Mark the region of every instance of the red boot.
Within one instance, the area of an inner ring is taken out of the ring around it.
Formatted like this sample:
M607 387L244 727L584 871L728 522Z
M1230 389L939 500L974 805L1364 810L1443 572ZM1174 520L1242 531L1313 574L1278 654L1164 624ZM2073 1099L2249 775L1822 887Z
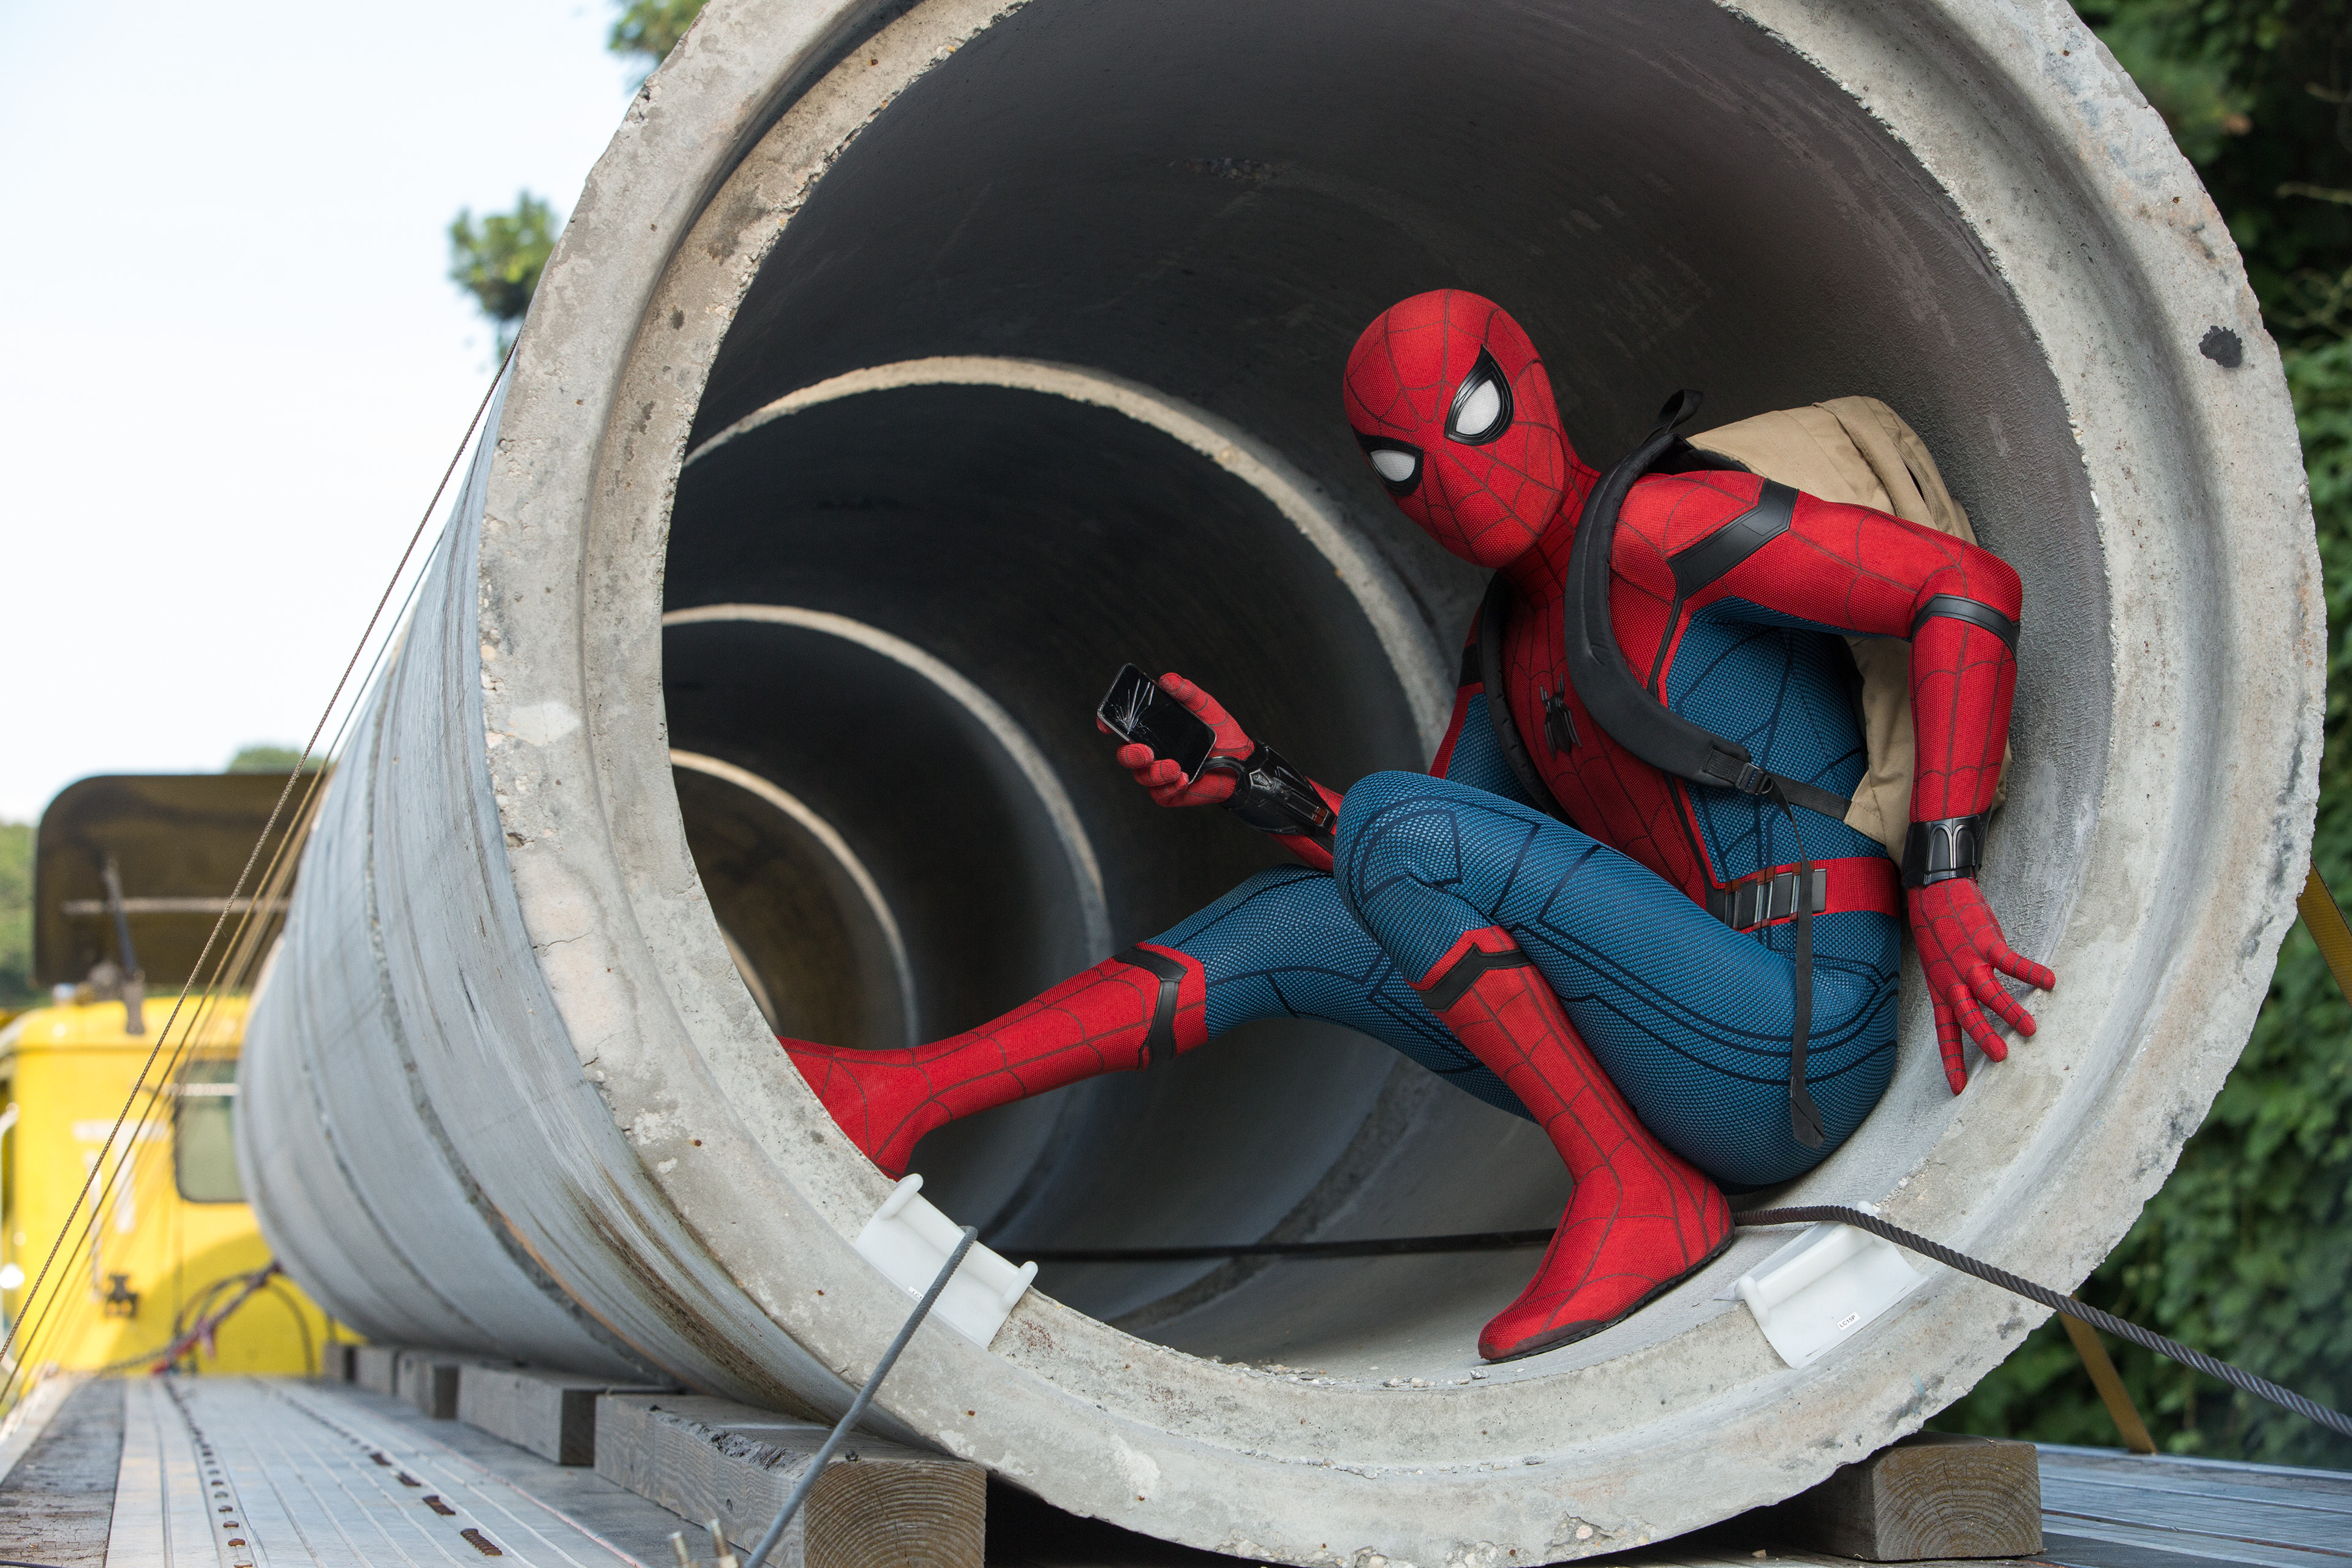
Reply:
M1466 934L1417 987L1432 1009L1478 1058L1500 1077L1544 1128L1574 1179L1574 1192L1538 1270L1517 1300L1491 1321L1480 1335L1479 1352L1491 1362L1523 1356L1587 1337L1622 1319L1713 1258L1731 1240L1729 1205L1713 1182L1659 1142L1643 1124L1578 1034L1540 972L1501 928L1489 928Z
M893 1178L903 1174L919 1139L952 1120L1110 1071L1138 1069L1192 1048L1205 1040L1205 978L1199 962L1175 950L1139 945L1070 979L978 1029L909 1049L865 1050L780 1039L786 1051L834 1120L873 1161Z

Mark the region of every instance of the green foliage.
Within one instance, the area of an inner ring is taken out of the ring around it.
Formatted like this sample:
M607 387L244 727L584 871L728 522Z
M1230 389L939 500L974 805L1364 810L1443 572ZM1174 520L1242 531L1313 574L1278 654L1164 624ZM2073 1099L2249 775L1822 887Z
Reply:
M627 0L608 36L608 47L615 54L642 57L649 71L659 65L688 30L703 7L704 0Z
M2299 923L2287 937L2269 996L2245 1051L2173 1173L2122 1243L2078 1293L2085 1300L2339 1409L2352 1407L2352 1317L2342 1307L2352 1252L2352 1012L2308 933ZM2135 1402L2161 1446L2170 1452L2352 1469L2352 1442L2127 1344L2108 1344ZM2001 1367L1933 1425L1949 1430L2111 1447L2120 1440L2056 1321L2035 1331ZM2352 429L2352 341L2288 356L2318 500L2326 479L2320 540L2332 618L2331 676L2352 673L2346 615L2352 607L2352 481L2346 434ZM2332 678L2316 865L2336 887L2352 887L2352 730L2347 730L2346 683Z
M471 294L498 329L498 353L502 358L528 310L560 227L548 203L526 191L520 192L514 212L486 214L478 223L469 210L462 210L449 228L452 262L450 279Z
M32 825L0 822L0 1011L29 1006L37 999L32 983L32 878L35 833Z
M2352 246L2352 4L2345 0L2077 0L2076 9L2090 22L2167 120L2224 215L2247 262L2249 276L2282 342L2312 341L2316 335L2295 322L2294 292L2312 269L2332 276L2342 268Z
M2223 153L2226 137L2246 134L2252 128L2250 94L2232 84L2226 64L2204 50L2183 57L2172 48L2175 15L2186 7L2145 0L2106 0L2104 5L2086 0L2078 7L2161 114L2185 153L2195 163L2208 163Z
M2314 862L2332 885L2352 896L2352 206L2303 194L2352 186L2352 136L2336 59L2352 42L2346 0L2081 0L2080 6L2173 125L2238 237L2283 355L2305 452L2330 624L2329 686ZM2352 1318L2342 1303L2352 1264L2352 1010L2301 924L2291 932L2246 1050L2171 1176L2124 1241L2079 1292L2085 1300L2340 1409L2352 1407ZM2352 1468L2352 1443L2133 1347L2110 1343L2120 1372L2158 1441L2170 1452ZM2000 1368L1934 1425L1947 1429L2110 1447L2120 1440L2056 1321L2033 1332Z
M289 746L263 743L242 746L233 756L223 772L233 773L283 773L293 772L299 763L304 772L316 772L321 764L315 755L305 762L298 749Z
M472 296L497 330L497 353L503 358L528 310L561 226L547 202L522 191L512 212L485 214L478 222L469 210L462 210L450 226L451 279ZM642 59L648 74L667 56L697 19L705 0L624 0L606 41L612 53Z

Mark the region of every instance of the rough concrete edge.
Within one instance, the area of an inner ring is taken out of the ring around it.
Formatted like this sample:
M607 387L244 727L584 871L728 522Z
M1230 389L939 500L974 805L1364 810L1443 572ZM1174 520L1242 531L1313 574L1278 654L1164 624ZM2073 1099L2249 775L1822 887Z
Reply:
M591 379L574 386L564 364L535 362L527 327L510 417L563 422L592 390L611 416L601 448L552 454L535 435L512 443L487 518L481 559L484 646L507 647L543 631L540 616L505 610L560 594L601 686L592 696L583 665L542 658L528 671L527 689L486 659L482 684L490 772L525 919L562 921L532 942L574 1047L629 1148L630 1184L645 1190L639 1213L676 1226L702 1259L726 1249L728 1194L751 1180L800 1194L817 1221L734 1278L748 1308L779 1329L768 1374L838 1410L853 1391L836 1368L869 1364L895 1330L904 1300L856 1257L848 1243L890 1186L811 1103L794 1124L735 1107L687 1133L679 1105L727 1106L707 1058L715 1035L747 1073L774 1050L722 948L685 847L667 766L659 724L658 651L658 575L614 582L514 548L520 535L559 518L565 531L665 536L668 497L699 390L648 363L687 320L649 301L636 317L614 307L606 291L613 258L599 251L566 277L562 247L539 296L557 337ZM650 289L667 280L672 253L697 256L710 243L712 215L677 204L671 167L683 154L698 169L731 173L736 121L766 89L744 61L777 58L776 34L814 37L750 5L713 5L688 45L650 85L730 95L727 138L664 123L658 90L590 184L622 211L583 201L570 243L594 249L594 218ZM967 36L1013 7L1000 0L959 0L895 20L859 48L884 65L867 79L824 79L810 90L814 124L782 121L772 133L792 149L775 169L775 186L730 199L780 216L797 209L807 187L902 86L951 54ZM644 887L613 853L609 822L615 811L676 840L677 886ZM651 959L646 921L707 928L709 973L681 974ZM659 493L635 493L604 471L605 458L639 452L650 420L659 426ZM551 700L586 721L545 744L505 744L530 726L514 719ZM793 1401L750 1377L688 1378L740 1397ZM739 294L755 274L766 245L747 255L720 252ZM555 775L593 778L599 788L559 801L539 781ZM797 1154L805 1137L831 1139L845 1157L813 1167ZM651 811L614 799L659 784ZM904 1442L919 1439L884 1411L875 1422ZM615 748L644 766L641 779L611 765ZM591 558L645 557L607 540ZM803 1283L814 1275L840 1286L822 1300ZM653 379L623 387L597 384L640 371ZM714 345L725 321L693 323ZM651 197L660 216L647 219L631 205ZM699 1036L704 1051L674 1048Z
M2134 345L2180 365L2181 404L2202 449L2219 457L2208 483L2247 505L2221 514L2238 563L2268 556L2296 613L2290 650L2277 673L2300 673L2300 691L2265 688L2231 705L2231 742L2278 731L2291 714L2295 743L2277 763L2274 808L2263 822L2220 804L2222 769L2187 781L2200 798L2186 809L2238 830L2208 835L2200 889L2245 888L2239 900L2203 897L2165 952L2231 953L2234 984L2199 992L2183 1017L2185 981L2176 968L2153 982L2139 1016L2150 1025L2136 1042L2130 1066L2167 1049L2190 1059L2157 1098L2126 1082L2104 1102L2096 1125L2055 1162L2063 1190L2091 1183L2114 1197L2099 1223L2058 1237L2032 1183L2011 1181L2018 1204L1982 1206L1971 1230L1938 1230L1936 1212L1895 1200L1889 1215L2069 1289L2087 1276L2129 1229L2172 1170L2242 1049L2290 926L2315 825L2326 689L2326 609L2298 437L2280 362L2232 242L2219 250L2205 236L2229 233L2218 209L2138 86L2064 0L2008 0L2003 5L1939 5L1948 30L1974 45L1987 84L2000 82L2020 113L2039 119L2045 146L2073 146L2076 162L2047 170L2084 193L2076 209L2121 217L2137 195L2138 220L2102 237L2115 265L2130 268L2166 350ZM2093 415L2123 399L2098 369L2112 345L2051 339L2056 292L2021 266L2032 250L2000 227L2028 206L1956 201L2060 374L2077 373L2063 387L2113 577L2139 497L2128 466L2088 439ZM1856 12L1855 0L1714 0L1749 20L1840 85L1948 192L1980 175L1960 154L1919 134L1915 104L1866 76L1838 17ZM2238 330L2247 359L2203 394L2189 390L2211 380L2189 349L2216 315ZM2050 1312L1980 1284L1954 1279L1938 1282L2009 1313L2008 1341L1983 1363L1979 1378ZM2273 641L2279 601L2227 595L2233 651ZM1921 1402L1901 1428L1909 1432L1974 1384L1976 1378ZM2119 600L2109 628L2117 667L2136 664ZM1994 68L2003 56L2039 58L2048 82ZM2122 1130L2158 1129L2153 1148ZM2236 670L2211 681L2242 691ZM2103 821L2124 815L2102 801ZM2249 708L2276 715L2250 723Z
M1434 753L1451 720L1454 669L1394 566L1349 524L1335 498L1275 447L1210 411L1132 379L1089 367L1004 356L948 355L865 367L808 385L771 402L704 440L684 457L682 468L779 418L856 394L916 386L949 385L984 386L1040 393L1114 411L1175 439L1257 490L1332 564L1370 625L1403 689L1425 752Z

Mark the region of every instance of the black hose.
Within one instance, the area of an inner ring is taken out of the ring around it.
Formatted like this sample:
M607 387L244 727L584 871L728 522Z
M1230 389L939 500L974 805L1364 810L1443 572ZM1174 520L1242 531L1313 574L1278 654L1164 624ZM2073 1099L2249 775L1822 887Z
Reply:
M280 1275L268 1279L267 1289L271 1298L281 1301L292 1315L301 1338L306 1375L318 1375L324 1370L320 1354L300 1308L299 1300L287 1286L284 1277Z
M1552 1229L1311 1242L1186 1246L1132 1248L1094 1248L1021 1249L1022 1258L1040 1263L1103 1263L1191 1261L1233 1257L1344 1258L1490 1250L1544 1246L1552 1238Z
M222 1277L210 1281L184 1301L175 1313L171 1331L171 1342L176 1342L185 1331L187 1318L193 1313L197 1321L201 1321L215 1300L227 1289L243 1282L246 1276L240 1274Z

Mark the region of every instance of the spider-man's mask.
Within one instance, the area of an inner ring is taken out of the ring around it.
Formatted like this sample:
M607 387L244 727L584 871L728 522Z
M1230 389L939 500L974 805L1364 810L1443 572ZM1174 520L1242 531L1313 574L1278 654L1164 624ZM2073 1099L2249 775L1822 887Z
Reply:
M1548 376L1526 332L1500 306L1465 290L1445 289L1409 297L1374 319L1351 351L1343 382L1348 417L1370 462L1402 510L1450 552L1484 567L1499 567L1522 553L1549 525L1565 493L1571 455L1559 424Z

